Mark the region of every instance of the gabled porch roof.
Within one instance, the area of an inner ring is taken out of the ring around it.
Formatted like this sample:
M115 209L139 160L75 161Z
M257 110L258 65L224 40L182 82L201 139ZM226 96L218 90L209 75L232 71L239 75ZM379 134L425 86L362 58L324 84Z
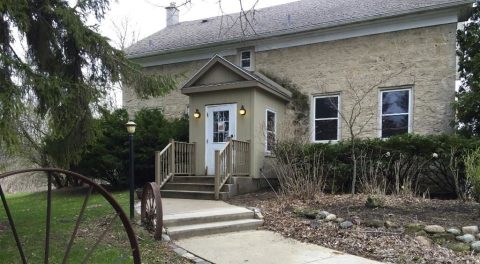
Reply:
M219 55L216 55L206 64L182 87L181 92L187 95L191 94L242 88L257 87L266 91L271 94L281 98L286 101L291 101L292 93L264 75L260 73L252 71L248 71L232 63Z

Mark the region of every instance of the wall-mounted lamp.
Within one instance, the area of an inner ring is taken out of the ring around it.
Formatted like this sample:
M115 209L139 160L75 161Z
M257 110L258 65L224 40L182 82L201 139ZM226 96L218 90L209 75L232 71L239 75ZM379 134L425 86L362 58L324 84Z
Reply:
M243 105L242 105L239 111L239 114L243 116L244 115L246 114L246 110Z
M201 114L197 108L193 115L195 117L193 118L199 119L201 116Z

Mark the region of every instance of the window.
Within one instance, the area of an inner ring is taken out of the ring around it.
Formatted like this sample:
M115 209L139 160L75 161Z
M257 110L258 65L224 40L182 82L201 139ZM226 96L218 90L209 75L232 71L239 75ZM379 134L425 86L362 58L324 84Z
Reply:
M241 67L246 69L248 70L252 69L252 52L250 51L243 51L241 52L240 53L240 63Z
M339 139L340 124L339 119L339 94L334 96L326 96L314 97L314 132L313 130L314 141L334 141Z
M227 142L227 139L229 135L229 112L228 110L226 111L214 111L213 114L213 143L218 143Z
M381 138L387 138L396 135L403 134L411 132L411 89L400 89L398 90L386 90L380 92L380 98L381 118L380 122L381 128Z
M266 113L266 152L269 153L272 151L276 141L276 113L270 110L267 110Z

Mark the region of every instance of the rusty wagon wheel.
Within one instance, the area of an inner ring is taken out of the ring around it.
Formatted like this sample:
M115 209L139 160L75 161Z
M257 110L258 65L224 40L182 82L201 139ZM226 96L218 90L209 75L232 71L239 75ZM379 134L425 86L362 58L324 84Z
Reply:
M156 239L161 239L163 226L163 217L162 204L160 190L159 186L154 182L150 182L145 185L143 190L141 204L141 220L146 229L152 231Z
M110 205L114 212L107 220L104 224L105 228L101 233L93 235L97 238L95 242L91 243L89 248L85 248L86 253L81 255L82 259L81 263L90 263L92 255L109 232L112 230L114 221L120 219L123 226L123 230L127 235L131 251L126 253L131 256L134 264L140 264L141 260L138 242L136 236L128 218L121 207L112 195L102 187L83 175L69 171L53 168L40 168L36 169L31 169L19 170L0 174L0 179L15 175L29 173L42 172L47 178L46 220L45 225L44 256L44 263L49 263L50 256L52 251L50 243L51 243L52 197L52 181L55 181L69 178L89 187L85 195L82 206L75 221L75 226L69 239L64 252L61 257L62 263L68 263L71 251L80 228L80 226L85 219L85 213L89 199L92 193L100 194ZM19 236L16 225L10 210L6 197L0 183L0 195L4 209L6 215L21 259L21 263L28 263L26 253L24 249L25 245L20 238L28 240L28 236ZM117 263L125 261L126 256L121 255L118 259L111 259L112 263ZM53 239L57 240L60 238L56 237Z

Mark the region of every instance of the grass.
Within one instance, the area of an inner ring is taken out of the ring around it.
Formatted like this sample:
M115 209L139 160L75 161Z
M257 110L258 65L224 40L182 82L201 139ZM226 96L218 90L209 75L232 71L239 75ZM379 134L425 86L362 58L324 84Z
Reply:
M46 221L46 192L7 195L7 201L23 246L28 263L42 263L44 258L45 225ZM61 190L52 192L52 209L50 251L49 258L51 263L61 263L69 240L73 231L76 221L85 197L85 193L77 191L65 191ZM113 209L101 195L92 194L86 207L85 214L70 254L68 263L81 263L100 235L107 227L115 213ZM133 263L126 233L120 220L116 216L112 227L89 259L87 263ZM141 227L133 225L138 239L143 263L189 263L171 251L165 243L154 240L152 236ZM10 229L3 205L0 205L0 263L22 263L12 233ZM118 192L112 194L127 213L128 211L128 192Z

